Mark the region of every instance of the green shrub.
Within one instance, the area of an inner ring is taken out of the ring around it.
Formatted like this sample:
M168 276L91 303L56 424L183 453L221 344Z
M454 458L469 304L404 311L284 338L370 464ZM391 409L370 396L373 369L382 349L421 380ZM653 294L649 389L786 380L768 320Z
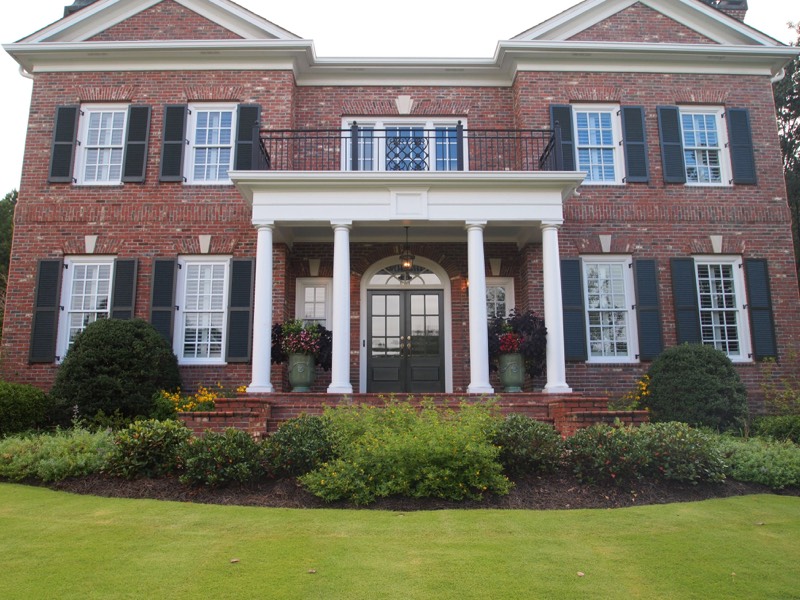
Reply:
M179 452L191 436L190 430L181 422L169 420L163 421L148 420L137 421L117 433L114 438L114 450L109 458L108 472L131 479L140 476L149 477L157 477L176 472Z
M38 428L45 427L50 424L53 416L54 404L50 396L34 386L23 384L0 382L0 437Z
M221 433L207 431L203 437L191 438L190 442L181 447L179 459L184 471L180 478L181 482L196 485L204 485L210 487L220 487L235 483L244 484L262 478L265 474L265 463L261 446L253 440L249 434L241 430L230 428Z
M728 436L718 436L718 447L725 457L727 464L727 474L730 478L740 481L762 484L775 489L800 486L800 447L790 442L781 442L755 438L745 439Z
M650 459L646 445L642 436L637 435L637 429L629 427L613 427L602 423L578 430L573 436L567 439L568 461L577 477L583 482L620 484L640 479L646 474Z
M539 472L551 472L557 469L560 463L563 452L563 442L560 435L553 426L519 414L510 414L500 425L494 437L493 443L500 448L499 459L506 473L517 475Z
M333 443L327 419L319 416L304 415L284 422L265 442L265 451L274 474L279 477L300 476L313 470L333 457Z
M93 417L101 410L108 416L118 411L127 418L149 417L154 408L154 397L161 389L174 389L180 387L180 377L176 358L168 342L149 324L140 320L103 319L92 323L77 337L59 369L51 392L64 413L70 415L75 406L82 417Z
M649 462L646 473L657 478L690 482L707 481L719 482L725 479L725 465L721 451L709 434L678 422L644 424L634 431L635 435L642 438Z
M796 414L794 415L772 416L761 417L756 420L753 425L753 433L758 436L767 437L783 441L788 440L800 445L800 415Z
M52 434L25 435L6 438L0 441L0 476L15 481L27 478L35 478L46 482L57 481L70 477L83 476L99 472L104 468L109 453L112 449L112 434L106 431L91 432L85 429L77 428L68 430L59 430Z
M497 419L486 405L463 405L460 411L438 410L427 403L419 410L409 403L392 403L384 407L339 407L325 412L330 422L336 458L300 478L301 483L316 495L328 501L347 499L357 504L368 504L377 498L397 495L416 498L429 497L456 500L467 498L480 499L484 493L507 493L511 484L503 474L498 458L499 448L490 443L497 426Z
M679 421L694 426L704 426L719 430L733 429L745 426L747 415L747 400L745 388L729 358L722 352L709 346L698 344L684 344L665 350L653 363L649 371L650 381L648 387L649 395L646 401L653 422Z

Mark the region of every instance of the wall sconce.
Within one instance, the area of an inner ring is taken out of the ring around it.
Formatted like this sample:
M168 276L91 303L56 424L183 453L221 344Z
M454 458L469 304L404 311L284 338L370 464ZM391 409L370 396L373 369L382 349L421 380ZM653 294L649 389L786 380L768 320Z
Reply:
M405 227L406 233L406 237L405 246L402 252L399 257L401 269L407 273L411 271L415 257L410 251L408 237L409 231L409 227L407 226Z

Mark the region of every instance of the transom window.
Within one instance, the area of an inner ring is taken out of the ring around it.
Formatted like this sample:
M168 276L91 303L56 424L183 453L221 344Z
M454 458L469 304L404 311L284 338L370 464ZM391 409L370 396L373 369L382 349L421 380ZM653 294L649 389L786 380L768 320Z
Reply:
M60 319L57 352L60 359L64 357L76 338L89 324L101 319L109 318L113 273L113 258L94 257L90 259L70 259L65 261L64 279L61 292L61 306L65 317Z
M701 335L702 343L712 346L724 352L732 359L748 359L747 337L743 331L746 321L743 311L741 261L735 259L723 261L695 261L699 305Z
M81 108L81 115L78 136L79 150L77 154L76 177L78 184L117 184L121 182L127 114L127 106L115 105L108 106L86 105Z
M232 168L234 153L234 136L236 116L236 107L232 105L195 105L189 107L189 141L190 151L185 176L188 183L229 183L228 171Z
M583 259L584 281L589 360L599 362L619 362L636 360L637 349L635 336L635 318L632 295L633 287L630 258L597 257Z
M226 331L228 296L229 259L196 259L184 258L179 261L180 266L177 291L179 318L174 347L176 353L183 363L224 363L224 343Z
M620 112L619 107L613 106L573 105L577 165L578 170L588 172L584 183L595 183L618 184L623 182Z
M371 277L368 286L379 286L408 285L416 286L429 285L441 285L441 280L437 275L425 267L414 265L410 271L404 271L399 264L383 268Z
M723 109L693 109L681 108L680 112L686 179L687 184L704 185L722 185L728 183L728 172L727 139L723 121Z
M456 120L440 120L432 121L356 119L358 140L356 144L358 169L365 171L454 171L458 169L458 141ZM342 125L345 130L345 148L342 154L343 170L353 169L352 157L353 145L352 121L345 120ZM464 169L467 169L466 150L464 154Z

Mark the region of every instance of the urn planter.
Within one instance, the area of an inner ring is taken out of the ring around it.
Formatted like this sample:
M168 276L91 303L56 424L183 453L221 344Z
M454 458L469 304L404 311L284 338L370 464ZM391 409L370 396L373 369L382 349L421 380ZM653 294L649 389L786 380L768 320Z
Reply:
M511 393L516 392L521 392L525 377L524 362L522 355L519 353L508 353L499 355L499 377L505 392Z
M294 353L289 355L288 370L288 376L293 392L309 392L314 381L315 375L315 360L313 355L307 354Z

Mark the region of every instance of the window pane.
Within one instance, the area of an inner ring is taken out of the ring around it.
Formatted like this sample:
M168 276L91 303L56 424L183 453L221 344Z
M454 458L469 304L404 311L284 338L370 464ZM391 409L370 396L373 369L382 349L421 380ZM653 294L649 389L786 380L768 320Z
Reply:
M628 332L629 309L627 303L625 274L627 266L621 263L606 263L586 262L584 266L589 347L589 354L593 357L611 357L630 358Z

